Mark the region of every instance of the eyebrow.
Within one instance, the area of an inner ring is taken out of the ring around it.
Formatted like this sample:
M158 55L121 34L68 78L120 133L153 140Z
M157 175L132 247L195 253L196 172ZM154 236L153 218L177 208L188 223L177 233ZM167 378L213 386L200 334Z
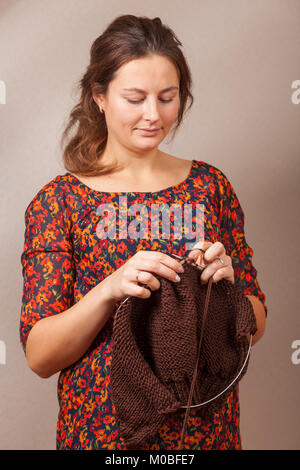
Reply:
M123 91L133 91L137 92L146 93L146 91L135 87L131 88L124 88ZM175 90L175 89L178 90L179 88L175 86L172 86L167 88L163 90L162 89L160 93L163 93L168 91Z

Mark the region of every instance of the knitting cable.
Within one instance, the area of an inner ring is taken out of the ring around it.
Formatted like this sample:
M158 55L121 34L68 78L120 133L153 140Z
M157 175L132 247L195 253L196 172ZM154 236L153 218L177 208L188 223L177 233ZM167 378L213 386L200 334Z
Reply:
M250 352L252 345L252 343L253 335L250 335L250 339L249 346L245 360L238 374L226 388L218 394L210 399L206 401L196 405L190 405L190 408L198 407L203 406L207 404L216 399L228 390L236 381L241 374L246 365ZM183 408L187 408L186 404L180 407Z

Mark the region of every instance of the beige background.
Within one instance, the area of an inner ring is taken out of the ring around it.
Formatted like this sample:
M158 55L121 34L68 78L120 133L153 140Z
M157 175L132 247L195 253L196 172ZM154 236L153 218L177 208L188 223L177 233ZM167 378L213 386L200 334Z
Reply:
M253 349L249 369L240 386L242 443L244 449L299 449L299 380L300 366L292 363L292 342L300 338L299 303L299 195L300 105L292 102L292 83L300 78L300 0L153 0L149 2L138 0L0 0L0 79L6 84L6 104L0 104L1 206L1 285L0 339L6 350L6 364L0 364L0 449L54 449L58 406L56 394L57 375L46 380L38 377L27 366L18 335L22 282L20 258L24 239L24 213L28 204L41 187L57 175L65 172L61 162L59 140L69 111L77 100L72 87L81 77L88 63L90 46L94 40L117 15L128 13L160 18L172 27L182 42L193 75L195 104L172 145L161 145L161 149L181 158L203 160L221 169L230 180L237 193L246 216L246 239L254 251L253 262L258 271L260 285L266 295L269 312L266 335Z

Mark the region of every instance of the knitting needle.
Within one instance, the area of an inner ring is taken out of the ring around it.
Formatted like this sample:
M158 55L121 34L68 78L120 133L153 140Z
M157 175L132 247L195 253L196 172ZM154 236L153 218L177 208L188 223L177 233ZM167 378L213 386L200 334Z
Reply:
M183 257L172 253L171 256L173 256L181 260L180 263L180 264L184 264L185 260L186 261Z
M191 259L180 256L172 253L171 256L173 256L179 259L180 259L180 264L184 264L185 262L194 266L198 269L202 271L203 271L205 267L199 265L193 262Z

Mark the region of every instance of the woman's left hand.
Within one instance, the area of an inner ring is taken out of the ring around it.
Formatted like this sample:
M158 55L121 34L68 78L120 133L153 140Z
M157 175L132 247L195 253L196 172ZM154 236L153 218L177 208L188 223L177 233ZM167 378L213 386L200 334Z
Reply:
M234 284L235 280L231 257L226 255L226 251L223 244L220 242L213 243L209 241L198 241L187 256L198 264L205 267L201 275L201 283L206 284L211 276L214 283L219 281L224 278L230 281Z

